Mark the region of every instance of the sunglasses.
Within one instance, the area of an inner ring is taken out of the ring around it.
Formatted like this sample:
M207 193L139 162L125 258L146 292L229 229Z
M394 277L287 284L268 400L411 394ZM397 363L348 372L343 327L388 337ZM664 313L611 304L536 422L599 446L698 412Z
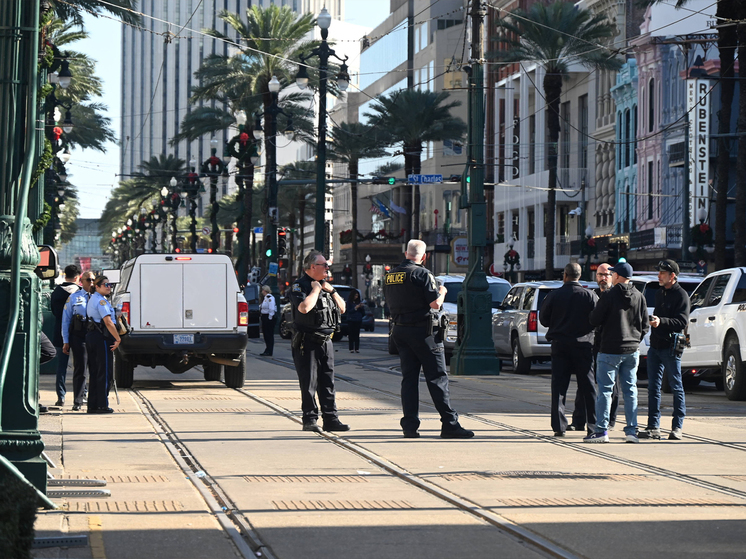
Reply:
M670 264L664 261L660 261L658 264L658 268L660 271L664 271L676 273L675 272L674 270Z
M82 281L91 282L95 281L94 280L94 278L83 278Z
M330 265L328 263L325 263L321 264L313 264L317 266L322 266L328 269L329 267L330 269Z
M109 288L111 287L110 283L103 283L99 284L100 287L104 287Z

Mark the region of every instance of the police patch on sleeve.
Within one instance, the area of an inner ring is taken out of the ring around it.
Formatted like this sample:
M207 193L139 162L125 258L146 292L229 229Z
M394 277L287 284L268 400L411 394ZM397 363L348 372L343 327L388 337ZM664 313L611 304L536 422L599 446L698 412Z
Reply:
M292 291L295 292L301 292L301 286L298 284L293 284Z
M106 306L106 302L103 300L101 300L99 304L102 306Z

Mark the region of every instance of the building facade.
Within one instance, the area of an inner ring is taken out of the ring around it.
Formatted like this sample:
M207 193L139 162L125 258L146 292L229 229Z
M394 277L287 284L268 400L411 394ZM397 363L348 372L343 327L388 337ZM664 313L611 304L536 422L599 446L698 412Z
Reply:
M70 242L62 245L58 252L59 264L62 268L71 264L77 265L84 271L92 270L97 272L112 267L111 256L104 253L101 244L103 238L99 230L99 219L84 219L80 218L76 222L77 230L76 234Z

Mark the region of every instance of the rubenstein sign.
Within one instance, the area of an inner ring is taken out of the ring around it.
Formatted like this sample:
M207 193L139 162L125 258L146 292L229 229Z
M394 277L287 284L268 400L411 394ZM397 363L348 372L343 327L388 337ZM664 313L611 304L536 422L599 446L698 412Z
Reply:
M689 158L690 172L689 227L698 224L697 215L699 209L708 210L709 166L709 143L710 111L709 94L711 89L709 80L689 78L687 82L687 109L689 113Z

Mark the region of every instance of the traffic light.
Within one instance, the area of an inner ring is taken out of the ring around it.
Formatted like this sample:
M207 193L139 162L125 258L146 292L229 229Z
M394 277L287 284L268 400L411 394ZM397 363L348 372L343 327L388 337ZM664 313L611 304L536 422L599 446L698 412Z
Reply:
M608 248L608 259L615 263L619 256L619 243L609 243Z
M281 258L285 256L287 251L287 233L285 228L278 228L277 233L278 258Z
M627 253L627 244L623 242L622 242L620 243L619 244L619 251L618 249L619 257L620 259L624 258L626 261Z
M396 183L396 179L393 177L389 177L388 180L388 184L390 185L394 185Z

